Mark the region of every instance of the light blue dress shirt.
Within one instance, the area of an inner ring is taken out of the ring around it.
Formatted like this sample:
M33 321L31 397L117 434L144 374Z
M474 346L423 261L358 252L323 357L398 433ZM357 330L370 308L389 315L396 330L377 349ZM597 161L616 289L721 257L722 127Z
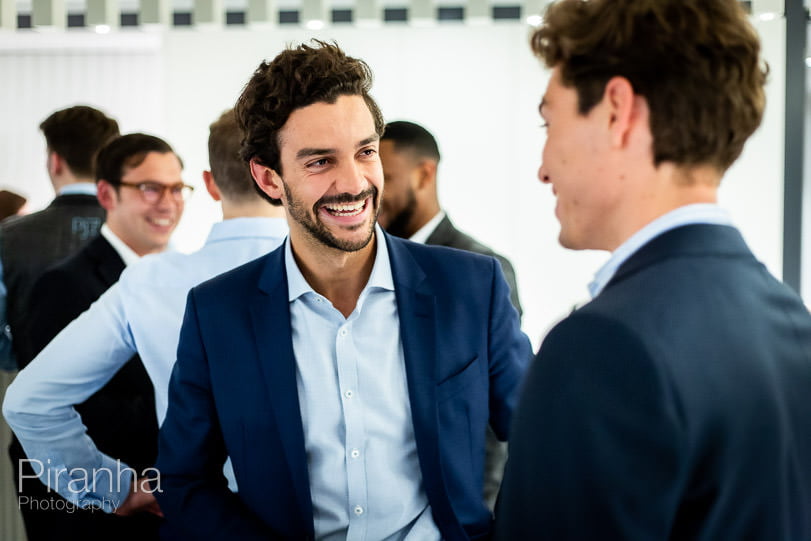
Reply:
M2 411L22 444L28 458L39 462L31 465L37 473L41 463L44 467L40 479L68 500L82 507L93 505L112 513L128 494L132 476L126 465L100 452L89 437L73 405L81 403L105 384L134 354L138 353L153 383L159 425L165 417L168 399L168 384L176 353L188 290L199 283L265 254L279 246L288 231L283 218L234 218L214 225L204 247L190 255L173 252L147 256L124 271L118 282L109 289L85 312L64 329L17 377L8 389Z
M732 222L728 212L716 204L693 204L680 207L657 218L635 233L614 251L611 257L597 272L594 279L588 286L592 298L596 297L608 283L622 264L643 246L653 239L669 230L686 225L695 224L710 224L731 226Z
M297 365L297 384L308 465L316 538L320 540L440 540L441 536L433 520L423 485L412 421L394 287L387 247L381 229L376 226L376 255L370 277L352 313L346 318L324 297L313 290L302 275L293 257L289 240L284 247L288 284L293 349Z
M0 369L12 371L17 369L17 362L12 347L12 333L7 321L7 316L6 312L7 304L7 289L4 283L3 274L2 257L0 257ZM96 184L81 182L68 185L64 187L60 190L59 195L76 194L96 195Z

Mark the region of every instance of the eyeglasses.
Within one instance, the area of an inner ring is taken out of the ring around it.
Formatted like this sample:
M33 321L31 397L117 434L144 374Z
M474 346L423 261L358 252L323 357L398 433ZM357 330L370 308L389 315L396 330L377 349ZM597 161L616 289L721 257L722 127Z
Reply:
M140 191L144 201L151 204L159 202L163 197L167 189L175 201L181 202L187 199L193 191L195 187L181 183L166 185L161 183L149 181L137 183L129 183L121 181L119 185L138 189Z

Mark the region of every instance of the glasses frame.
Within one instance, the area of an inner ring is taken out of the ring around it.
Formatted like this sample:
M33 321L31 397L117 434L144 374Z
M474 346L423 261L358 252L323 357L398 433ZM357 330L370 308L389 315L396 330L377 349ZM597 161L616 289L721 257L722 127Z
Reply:
M169 185L154 181L128 182L120 181L118 185L137 189L140 193L143 200L151 204L159 203L164 197L168 190L171 195L173 200L177 202L185 202L191 196L194 191L195 187L181 182ZM145 190L146 186L154 187L159 186L162 190L157 197L152 201ZM176 196L172 190L177 188L181 189Z

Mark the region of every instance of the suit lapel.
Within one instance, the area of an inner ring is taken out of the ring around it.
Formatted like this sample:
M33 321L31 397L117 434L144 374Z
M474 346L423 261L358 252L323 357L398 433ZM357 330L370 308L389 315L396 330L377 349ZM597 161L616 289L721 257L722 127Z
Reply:
M287 280L284 261L284 243L268 255L259 282L259 292L251 298L249 306L253 331L257 346L259 367L268 389L268 397L279 432L281 442L290 470L290 474L299 508L302 512L300 519L306 528L313 530L313 516L303 430L296 381L296 362L293 350L289 310Z
M436 394L437 342L436 299L427 276L409 251L405 242L386 234L387 243L395 288L412 418L423 483L434 513L445 522L450 524L456 521L445 490L441 465Z
M457 231L446 214L439 223L432 233L428 237L425 243L430 245L453 246L453 242L457 232Z
M125 267L125 263L118 253L113 247L102 235L98 235L88 244L86 253L93 263L95 270L106 289L113 285L118 279Z

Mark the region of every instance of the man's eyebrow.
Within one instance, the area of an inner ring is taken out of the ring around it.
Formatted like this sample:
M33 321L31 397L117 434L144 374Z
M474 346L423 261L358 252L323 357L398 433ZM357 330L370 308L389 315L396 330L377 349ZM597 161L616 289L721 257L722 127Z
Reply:
M302 159L314 156L328 155L337 152L337 149L325 148L306 147L299 150L296 154L296 159ZM379 140L380 136L376 133L357 143L356 147L359 148Z
M380 135L376 133L364 139L357 144L357 147L361 147L380 140Z
M298 151L296 155L296 159L300 159L318 155L324 155L334 153L336 149L316 148L303 148Z

